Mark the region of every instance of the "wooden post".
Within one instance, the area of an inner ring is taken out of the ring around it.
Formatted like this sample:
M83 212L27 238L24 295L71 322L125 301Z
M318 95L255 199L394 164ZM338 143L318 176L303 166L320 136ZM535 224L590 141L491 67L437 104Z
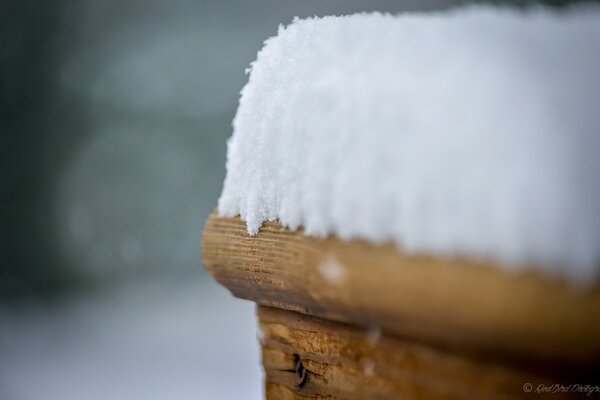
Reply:
M548 385L591 384L598 378L600 355L600 286L577 291L566 282L532 272L512 274L492 264L483 264L463 259L449 260L426 256L407 256L392 245L375 245L360 241L345 242L334 238L320 239L283 229L278 223L266 223L256 237L249 236L240 218L221 218L213 213L206 224L203 242L204 264L212 275L235 295L259 304L258 315L262 332L263 362L266 373L267 399L325 398L330 399L475 399L544 398L587 398L586 394L571 391L556 393L537 393ZM304 383L298 371L298 361L306 375Z

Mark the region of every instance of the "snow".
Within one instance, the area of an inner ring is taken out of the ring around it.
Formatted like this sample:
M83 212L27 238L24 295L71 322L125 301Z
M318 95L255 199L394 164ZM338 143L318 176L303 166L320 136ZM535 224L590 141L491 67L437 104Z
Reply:
M319 264L319 271L322 277L328 282L334 284L338 284L342 283L345 279L346 275L346 271L344 265L333 256L329 256L322 260Z
M598 278L600 270L600 92L600 7L588 5L555 12L539 7L523 11L477 6L445 13L385 15L375 13L296 20L287 27L281 26L276 37L268 39L249 70L249 81L242 91L227 154L227 174L218 207L222 216L239 216L246 221L249 234L255 235L264 221L278 221L293 230L303 227L307 235L365 239L375 243L394 241L402 251L498 261L507 270L518 271L532 267L579 282Z
M188 274L179 276L155 276L75 294L53 302L24 304L19 306L0 305L0 400L162 400L166 399L183 400L213 399L222 400L263 399L260 347L253 334L258 329L253 303L232 299L229 293L212 280L202 279Z

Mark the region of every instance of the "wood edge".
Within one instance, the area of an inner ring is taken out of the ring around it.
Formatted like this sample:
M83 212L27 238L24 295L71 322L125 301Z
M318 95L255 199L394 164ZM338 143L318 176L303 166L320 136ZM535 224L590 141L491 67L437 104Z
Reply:
M213 212L206 223L202 243L205 266L212 276L238 297L250 300L262 305L290 310L342 322L378 326L390 333L422 339L443 345L530 357L548 357L571 362L597 365L600 358L600 292L598 285L584 291L577 291L564 280L545 276L533 271L517 274L508 273L492 264L459 259L448 260L423 256L405 256L392 245L374 245L360 241L344 242L335 238L318 239L284 229L276 222L266 223L256 237L249 237L240 218L222 218ZM343 284L329 282L319 272L319 263L328 258L339 261L347 271ZM369 273L365 273L360 264L369 259Z

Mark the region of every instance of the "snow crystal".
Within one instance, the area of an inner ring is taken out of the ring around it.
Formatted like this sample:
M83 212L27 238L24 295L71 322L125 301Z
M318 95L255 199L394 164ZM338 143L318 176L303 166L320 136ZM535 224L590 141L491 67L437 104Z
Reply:
M368 376L370 376L374 374L376 367L376 363L369 359L362 359L361 362L363 366L363 372Z
M600 7L588 5L555 12L540 7L525 11L474 7L449 12L395 15L369 14L296 20L267 41L249 70L249 81L243 90L228 146L227 174L218 207L222 216L241 216L253 236L264 222L277 220L293 230L303 226L307 235L326 236L334 234L343 239L361 238L377 243L394 241L403 251L496 260L512 271L532 267L578 280L588 280L600 276Z
M381 327L378 325L371 325L367 333L367 341L371 346L375 346L378 342L380 340L382 331L381 332Z
M333 256L329 256L323 260L319 264L319 272L328 282L336 284L342 283L344 281L346 273L344 265L340 262Z
M266 340L264 332L261 328L260 325L257 329L257 339L259 343L263 346L266 344Z

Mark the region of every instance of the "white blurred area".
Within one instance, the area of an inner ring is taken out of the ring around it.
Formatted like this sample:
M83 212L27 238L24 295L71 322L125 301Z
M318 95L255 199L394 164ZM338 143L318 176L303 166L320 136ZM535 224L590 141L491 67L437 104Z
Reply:
M225 399L260 399L262 385L254 308L251 303L232 299L226 291L207 281L178 277L155 280L145 280L69 297L51 305L31 304L17 314L0 311L0 399L92 400Z

